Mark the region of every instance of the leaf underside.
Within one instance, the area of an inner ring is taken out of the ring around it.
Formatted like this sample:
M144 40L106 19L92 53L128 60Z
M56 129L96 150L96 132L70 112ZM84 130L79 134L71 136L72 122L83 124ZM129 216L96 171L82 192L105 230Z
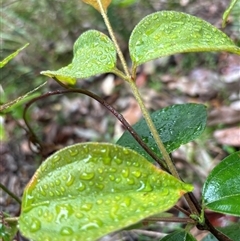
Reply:
M158 169L137 153L117 145L100 143L85 143L74 145L63 149L54 154L50 157L42 164L29 183L24 192L22 207L22 211L19 221L19 227L24 236L36 241L40 240L63 241L93 241L109 233L131 225L146 217L162 212L172 207L184 193L192 190L192 185L183 183L167 173Z

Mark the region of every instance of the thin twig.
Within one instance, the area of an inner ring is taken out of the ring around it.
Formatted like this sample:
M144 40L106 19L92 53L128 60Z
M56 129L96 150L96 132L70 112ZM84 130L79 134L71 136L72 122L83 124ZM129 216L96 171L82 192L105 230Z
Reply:
M166 222L184 223L189 223L193 224L197 223L192 219L191 218L187 218L171 217L150 217L143 220L146 221L151 221Z
M79 93L84 94L94 99L100 103L107 109L120 121L133 137L146 152L157 162L163 170L167 171L167 169L164 162L160 159L157 156L142 140L136 132L130 125L122 115L113 107L100 97L97 95L87 90L81 89L68 89L66 90L62 90L52 91L35 98L28 102L25 107L24 112L24 116L23 118L30 132L33 139L37 143L42 147L41 143L40 142L31 127L26 117L26 113L28 109L35 101L54 95L59 95L69 93Z
M0 188L4 190L2 191L4 191L16 201L21 205L21 200L13 193L1 183L0 184Z

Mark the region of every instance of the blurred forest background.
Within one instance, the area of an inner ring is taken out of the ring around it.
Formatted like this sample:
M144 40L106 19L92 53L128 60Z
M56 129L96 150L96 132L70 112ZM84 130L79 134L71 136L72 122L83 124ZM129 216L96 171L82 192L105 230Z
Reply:
M202 185L208 174L216 164L226 156L239 149L240 145L240 102L239 98L240 84L240 57L226 53L190 53L161 58L142 65L138 70L137 82L149 110L153 111L170 105L191 102L207 104L209 116L207 128L203 135L197 140L186 145L175 151L172 155L185 180L194 183L196 194L199 198ZM62 88L56 82L38 74L43 70L56 70L70 63L72 56L72 46L81 33L90 29L96 29L108 34L100 14L94 9L79 0L66 1L62 0L23 0L1 0L1 47L0 51L2 59L27 43L31 44L1 70L0 83L0 105L28 92L46 81L46 85L37 91L41 93ZM73 94L50 97L35 103L28 113L32 127L42 141L48 148L47 153L71 144L88 141L115 142L124 130L120 123L98 103L86 96ZM123 52L130 66L131 62L128 53L128 39L135 25L145 16L156 11L167 10L181 11L201 18L221 29L222 16L230 1L226 0L124 0L113 0L108 12L109 17ZM29 146L29 137L22 117L24 105L20 105L17 109L0 119L1 128L0 169L1 182L17 195L21 197L23 189L43 159L42 155L35 155ZM106 74L79 81L76 86L90 90L101 96L123 114L130 124L134 124L142 116L139 108L124 82L111 74ZM223 31L240 47L240 0L229 17L228 26ZM161 228L154 226L146 229L149 233L122 233L120 240L159 240L158 233L171 230L172 226ZM19 207L7 194L1 193L0 204L4 210L15 216L19 214ZM221 226L237 219L219 216L213 219Z

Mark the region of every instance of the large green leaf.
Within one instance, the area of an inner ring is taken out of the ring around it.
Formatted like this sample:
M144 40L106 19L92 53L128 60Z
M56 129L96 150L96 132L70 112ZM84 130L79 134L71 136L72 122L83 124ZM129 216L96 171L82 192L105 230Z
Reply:
M177 53L209 51L226 51L238 54L240 54L240 48L236 46L228 36L207 22L196 17L183 13L172 11L161 11L149 15L142 19L132 32L129 43L130 56L135 65L138 65L156 58Z
M192 185L186 184L154 166L137 153L117 145L102 143L83 143L67 147L55 153L44 162L37 171L27 186L24 192L22 204L22 211L19 220L19 227L24 236L36 241L48 240L55 241L93 241L108 233L133 224L150 215L165 211L174 205L177 201L184 193L192 190Z
M181 231L176 231L168 235L161 239L161 241L196 241L196 239L189 233L184 230L179 230Z
M185 144L194 139L198 137L203 131L205 127L206 123L207 115L205 106L200 104L188 103L190 104L175 105L156 111L151 114L151 117L164 144L168 152L169 153L178 148L180 145ZM161 158L161 154L150 132L145 120L142 119L134 125L133 124L133 129L137 132L144 142ZM152 162L153 160L129 133L130 132L126 131L124 133L116 143L122 146L127 147L136 151Z
M239 152L234 153L227 157L220 163L214 168L208 177L203 187L202 197L203 205L207 208L217 212L240 216L240 150Z
M68 84L75 84L77 78L85 78L99 74L110 72L113 70L116 64L116 51L113 42L104 34L98 31L94 30L89 30L81 35L77 40L74 45L74 56L71 64L56 71L42 71L41 74L51 77L55 77L55 78Z

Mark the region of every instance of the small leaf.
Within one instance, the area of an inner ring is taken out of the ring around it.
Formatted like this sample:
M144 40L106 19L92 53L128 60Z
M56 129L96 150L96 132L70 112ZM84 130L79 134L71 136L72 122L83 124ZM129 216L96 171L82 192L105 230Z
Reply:
M228 17L234 6L237 2L239 0L231 0L231 2L229 6L226 10L223 15L223 19L222 26L223 28L226 27L226 24Z
M6 65L9 61L18 55L20 51L21 51L29 45L28 43L26 44L22 47L17 50L13 53L5 58L4 60L0 61L0 68L1 68Z
M151 117L162 140L168 152L169 153L178 148L180 145L185 144L198 137L204 130L206 123L207 117L206 108L204 105L198 104L188 103L190 104L175 105L156 111L151 114ZM162 156L150 132L145 120L142 119L136 123L133 128L147 145L160 157ZM130 132L126 131L124 133L117 142L117 144L122 146L127 147L138 152L151 162L155 162L153 160L129 133Z
M0 229L0 240L5 241L10 241L14 240L14 236L15 236L18 230L17 225L18 224L16 220L11 220L11 222L7 220L8 215L7 215L4 213L5 218L1 216Z
M136 66L156 58L177 53L210 51L226 51L238 54L240 54L240 48L236 46L228 36L207 22L196 17L183 13L171 11L161 11L149 15L142 19L132 32L129 43L130 56Z
M98 1L96 0L81 0L84 2L88 4L93 6L94 8L100 12L101 12ZM105 12L106 10L110 4L112 0L100 0L103 8L104 10Z
M44 83L22 96L19 96L18 98L4 104L0 105L0 114L4 114L12 111L12 110L25 102L29 101L29 100L34 98L41 94L37 93L33 93L35 92L46 84L48 82L46 82Z
M127 149L116 145L104 143L83 143L67 147L57 152L48 158L39 168L27 186L24 192L22 204L22 211L19 220L19 227L23 235L35 241L49 240L66 241L93 241L109 233L131 225L146 217L162 212L172 207L183 194L192 190L192 185L186 184L152 165L136 152Z
M116 51L113 42L104 34L98 31L94 30L89 30L81 35L77 40L74 45L74 56L71 64L56 71L42 71L41 74L51 77L57 78L59 81L67 83L71 85L75 84L77 78L85 78L99 74L110 72L114 69L116 62Z
M181 231L176 231L168 235L161 239L161 241L196 241L196 239L189 233L184 230L179 230Z
M203 187L202 197L203 205L207 208L216 212L224 213L233 215L240 216L240 184L239 186L240 180L240 151L237 152L227 157L220 163L214 168L208 177Z

